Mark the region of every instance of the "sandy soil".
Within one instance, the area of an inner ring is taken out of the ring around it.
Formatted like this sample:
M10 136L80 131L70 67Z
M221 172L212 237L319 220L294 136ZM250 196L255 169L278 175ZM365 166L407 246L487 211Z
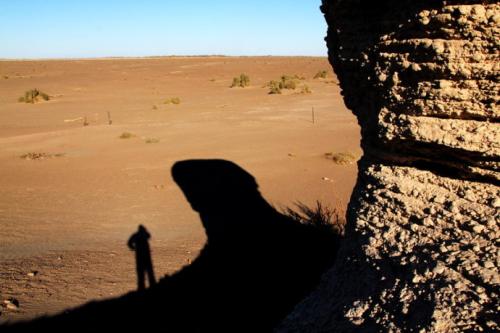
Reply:
M317 199L330 206L345 206L355 181L356 165L335 165L323 156L329 152L351 152L359 156L359 130L355 119L345 107L331 71L327 79L312 79L317 70L331 69L325 58L300 58L250 57L246 58L201 57L197 58L166 58L51 61L2 61L0 67L0 301L14 296L21 303L18 310L1 309L0 322L23 319L46 313L53 313L91 300L119 295L135 288L134 259L125 242L141 223L152 233L151 245L156 275L172 274L195 257L206 239L199 220L170 176L170 168L176 161L195 158L220 158L233 161L254 175L265 198L278 208L291 207L296 201L312 205ZM296 91L287 91L281 95L268 95L265 83L283 74L304 76L313 94L300 94ZM53 97L50 101L28 104L16 101L27 89L37 88ZM243 72L250 76L252 86L245 88L228 88L233 78ZM42 159L20 158L27 153L45 153L54 156ZM162 103L171 97L180 97L180 105ZM124 132L134 133L134 137L127 139L118 138ZM64 122L87 116L88 127L81 120ZM310 119L313 106L315 111L315 123ZM107 112L111 113L112 125L108 125ZM36 271L35 277L27 274Z

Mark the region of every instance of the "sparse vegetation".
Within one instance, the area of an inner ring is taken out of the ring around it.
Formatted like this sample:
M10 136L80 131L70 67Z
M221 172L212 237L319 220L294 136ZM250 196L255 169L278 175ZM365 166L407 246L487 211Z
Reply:
M230 87L232 88L235 87L241 87L243 88L250 85L250 77L246 74L242 73L239 77L235 77L234 76L233 81Z
M157 138L146 138L145 141L146 144L151 144L158 143L161 141Z
M298 209L296 210L289 208L285 210L284 214L296 221L302 224L311 226L323 230L327 234L332 234L340 236L343 235L345 223L345 214L341 208L331 208L322 204L318 200L313 208L301 203L297 203L296 205Z
M295 90L297 87L297 82L302 79L300 77L296 75L292 76L286 75L282 75L279 81L272 80L266 85L270 88L269 93L270 94L281 94L283 89Z
M297 83L296 81L299 80L294 76L282 75L280 79L280 88L283 89L289 89L293 90L296 89Z
M7 75L3 75L3 79L9 79L9 76Z
M325 80L327 81L322 81L326 84L332 84L339 85L339 82L335 80Z
M327 159L331 159L335 164L344 165L353 164L357 159L355 155L349 152L341 152L339 153L326 153L325 156Z
M328 71L326 70L321 70L319 71L315 74L314 79L316 79L323 78L323 79L327 77L328 73Z
M179 97L173 97L171 98L170 98L164 101L163 104L172 104L177 105L181 103L181 101Z
M41 160L51 158L62 157L66 154L62 153L58 153L54 154L39 152L29 152L31 153L27 153L20 156L20 158L28 160Z
M135 137L135 134L128 132L124 132L118 137L121 139L129 139Z
M157 105L153 105L152 108L152 110L157 110L158 109Z
M50 96L47 94L38 90L39 89L32 89L25 92L24 96L21 97L17 100L20 102L30 103L33 104L37 102L41 99L45 100L46 101L50 100Z
M269 89L269 94L282 94L279 82L277 81L271 80L268 85L270 90Z
M303 94L311 94L312 92L309 87L308 85L304 84L301 88L301 89L300 93Z

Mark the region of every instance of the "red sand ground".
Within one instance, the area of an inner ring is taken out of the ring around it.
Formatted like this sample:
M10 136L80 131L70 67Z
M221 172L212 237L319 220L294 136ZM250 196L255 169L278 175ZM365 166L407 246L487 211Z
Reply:
M199 220L170 176L170 168L176 161L195 158L220 158L234 161L255 177L265 198L278 208L293 206L296 201L312 205L317 199L330 206L345 206L355 181L356 165L337 165L323 157L327 152L350 152L359 156L359 130L355 119L343 104L336 81L330 70L328 79L313 79L315 72L331 68L325 58L279 57L185 57L179 58L118 59L55 61L1 61L0 69L0 301L14 296L21 303L18 310L1 309L0 321L24 319L46 313L52 313L95 299L116 296L135 288L134 258L126 246L126 240L143 223L152 234L153 259L157 276L173 273L195 257L205 241L204 231ZM286 91L281 95L269 95L265 84L272 79L278 79L283 74L304 76L313 94L300 94L296 91ZM32 87L52 95L51 101L34 104L21 103L16 100ZM233 78L241 73L250 75L251 86L246 88L229 88ZM58 157L30 160L19 157L29 153L64 154ZM163 104L164 100L179 96L180 105ZM83 121L64 122L86 116L90 126L83 126ZM127 139L118 138L124 132L134 133L134 137ZM113 124L108 126L107 111L111 114ZM316 121L312 123L311 110L314 106ZM39 272L33 277L27 274L33 271ZM149 138L158 143L145 143Z

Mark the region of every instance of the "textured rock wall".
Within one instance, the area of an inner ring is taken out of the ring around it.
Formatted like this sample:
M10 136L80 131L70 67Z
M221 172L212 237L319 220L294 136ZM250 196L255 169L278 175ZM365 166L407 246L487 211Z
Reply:
M346 236L336 264L324 277L322 284L288 316L279 330L303 332L346 331L415 332L498 331L500 240L500 111L499 107L500 45L500 5L498 1L378 0L323 0L322 8L329 26L327 40L330 60L339 78L345 102L357 117L362 129L363 157L359 163L359 177L349 206Z

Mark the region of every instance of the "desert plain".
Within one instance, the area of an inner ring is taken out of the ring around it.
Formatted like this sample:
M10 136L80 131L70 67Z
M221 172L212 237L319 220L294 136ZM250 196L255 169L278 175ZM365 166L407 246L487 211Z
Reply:
M344 164L335 163L324 154L348 153L356 157L361 156L359 127L355 118L344 106L337 81L326 58L312 57L154 57L144 58L19 61L0 61L0 302L14 297L20 304L17 309L0 306L0 322L23 320L60 311L93 300L118 296L136 288L134 256L125 244L140 223L149 230L154 268L157 278L175 272L195 259L206 239L198 214L193 210L171 176L170 169L176 161L191 159L224 159L234 162L254 176L264 197L280 211L301 202L311 207L318 201L327 206L341 210L347 205L356 177L356 163ZM296 89L283 89L282 94L269 94L268 81L279 80L282 75L296 76ZM39 89L51 98L33 104L18 101L29 89ZM230 87L233 79L243 73L251 79L248 87ZM328 70L327 78L314 78L317 72Z

